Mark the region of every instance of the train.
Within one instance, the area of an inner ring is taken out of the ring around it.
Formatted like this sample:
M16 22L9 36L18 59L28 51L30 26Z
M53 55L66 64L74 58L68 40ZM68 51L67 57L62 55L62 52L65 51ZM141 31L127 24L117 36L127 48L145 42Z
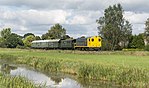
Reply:
M75 49L80 50L100 50L102 46L102 38L99 36L93 36L85 38L83 37L75 39L60 39L44 40L38 40L32 41L31 46L31 48L38 49L62 49L62 50L66 49L77 50Z

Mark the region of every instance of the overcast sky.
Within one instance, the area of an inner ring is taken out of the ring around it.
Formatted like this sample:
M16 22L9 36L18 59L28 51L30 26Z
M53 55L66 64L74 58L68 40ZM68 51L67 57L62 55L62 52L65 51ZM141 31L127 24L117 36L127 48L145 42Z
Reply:
M144 24L148 17L149 19L149 0L0 0L0 30L8 27L12 28L12 32L14 32L18 34L23 35L26 33L33 33L36 35L41 35L47 32L50 28L52 26L57 23L60 23L66 30L68 35L72 36L73 37L88 36L97 35L98 33L96 21L99 17L103 16L104 9L105 9L110 5L120 3L125 11L124 16L133 26L133 34L143 33L144 29Z

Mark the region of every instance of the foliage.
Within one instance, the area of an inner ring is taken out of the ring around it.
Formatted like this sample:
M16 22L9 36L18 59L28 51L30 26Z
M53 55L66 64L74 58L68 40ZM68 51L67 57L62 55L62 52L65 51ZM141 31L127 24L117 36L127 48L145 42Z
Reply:
M144 49L145 46L143 34L138 34L140 35L135 35L131 37L129 44L128 43L129 48L135 48Z
M3 29L0 33L1 37L0 38L0 47L6 48L7 47L6 44L6 38L11 35L11 29L9 28L5 28L7 29Z
M65 35L64 34L63 39L74 39L69 36L69 35Z
M149 45L146 45L145 48L146 51L149 51Z
M56 25L52 26L50 30L48 30L48 33L42 35L42 39L62 39L66 34L66 29L64 28L59 24L54 24Z
M48 35L48 33L44 34L40 37L44 40L49 39L51 39Z
M14 33L11 33L11 29L9 28L5 28L7 29L3 29L1 32L0 43L0 47L14 48L16 48L17 45L23 46L23 43L21 38L23 38L21 36Z
M5 43L5 39L1 37L0 38L0 47L5 48L7 47Z
M27 33L25 34L24 34L23 38L24 36L24 38L31 35L35 37L36 36L32 33Z
M40 36L35 36L35 40L41 40Z
M146 42L147 40L147 45L149 42L149 17L145 23L145 33L144 31Z
M124 45L127 45L127 43L131 34L132 34L132 28L130 23L124 19L123 14L124 11L123 10L121 5L119 4L111 6L109 6L106 10L105 8L104 15L104 16L99 18L97 21L97 22L99 25L98 30L99 28L99 35L103 37L105 41L108 41L106 42L110 44L107 44L111 46L109 46L109 50L113 50L118 49L116 48L120 45L118 44L121 43L123 44L123 47L127 47Z
M24 45L27 47L31 47L31 42L35 40L35 37L32 35L30 35L26 37L23 41Z
M106 40L103 39L102 42L102 48L101 46L102 51L105 51L110 49L111 47L110 48L111 44L110 46L111 43L110 43Z
M1 33L1 37L5 39L11 34L11 28L6 28L2 30Z
M6 38L6 42L5 43L8 49L9 48L16 48L18 45L23 46L24 45L22 39L20 39L18 35L14 33L11 34L11 35Z

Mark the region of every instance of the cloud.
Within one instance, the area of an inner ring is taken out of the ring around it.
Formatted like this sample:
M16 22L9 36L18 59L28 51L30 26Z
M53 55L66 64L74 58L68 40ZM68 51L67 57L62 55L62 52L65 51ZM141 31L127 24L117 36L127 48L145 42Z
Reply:
M124 8L124 10L129 11L138 11L149 12L148 8L149 6L149 1L147 0L109 0L111 1L107 0L41 0L43 1L39 0L34 1L36 0L0 0L0 5L7 6L11 6L20 7L18 8L22 7L32 9L47 9L51 10L60 9L66 10L70 9L81 10L93 10L91 11L96 10L96 11L99 10L103 10L109 6L109 5L118 4L116 3L121 3Z
M0 19L1 19L0 24L1 29L4 28L8 27L12 28L15 32L19 32L21 35L22 33L21 31L25 32L30 31L34 32L35 29L36 31L43 30L48 30L50 25L53 24L59 23L61 24L65 24L67 16L69 16L69 13L65 12L67 11L59 10L58 10L43 11L42 9L42 11L34 10L30 9L32 10L22 10L12 11L8 9L1 9L0 12L1 14ZM20 33L19 31L20 29Z
M27 10L16 10L14 11L7 8L3 9L0 10L0 13L2 13L0 17L0 19L2 19L0 23L1 23L1 25L0 27L3 28L9 27L13 29L12 30L22 35L26 33L30 32L34 33L38 35L44 34L52 26L57 23L59 23L66 26L67 27L65 27L68 32L67 33L75 37L77 37L72 33L80 35L84 35L89 36L91 32L88 32L90 27L89 26L93 24L96 24L95 20L96 20L101 13L102 12L94 11L76 11L70 10L66 11L62 10L37 10L33 9ZM96 26L93 28L92 28L93 30ZM5 25L2 25L3 24Z
M147 18L149 18L149 9L148 11L149 5L149 1L145 0L94 0L41 0L0 0L0 14L1 12L0 21L0 29L7 27L11 27L13 32L15 32L22 35L26 33L31 32L38 35L41 35L47 32L50 27L57 23L59 23L66 28L68 34L74 37L85 35L86 36L97 35L98 31L97 28L96 19L104 15L104 9L105 9L110 5L121 3L125 12L124 16L133 26L133 34L137 34L143 32L144 30L144 24Z
M126 11L124 15L125 19L126 19L133 25L132 29L133 27L133 34L136 34L143 33L145 28L145 22L149 16L149 13L147 13L141 12L143 13L137 12L133 12L128 11L127 13Z
M88 22L89 18L83 16L77 15L78 16L74 16L70 21L70 24L87 24L89 21Z
M70 34L68 35L75 37L73 38L77 38L83 36L89 37L87 36L93 36L98 35L98 31L96 27L97 27L95 23L93 24L87 25L89 24L85 25L80 25L82 24L78 25L72 24L70 25L66 24L68 25L65 24L64 26L67 30L67 34Z
M30 22L27 24L50 24L61 23L61 24L65 23L66 19L66 17L70 14L65 11L61 10L56 10L44 11L30 10L26 10L24 11L19 11L22 13L19 14L21 18L27 20L25 21Z
M149 12L149 10L147 9L149 6L149 1L147 0L122 0L119 2L123 5L124 9L124 10L129 11L142 12Z
M126 19L130 21L131 23L138 24L144 24L148 17L149 17L149 13L146 13L142 12L144 13L140 13L132 12L129 11L124 13L126 14L124 15Z

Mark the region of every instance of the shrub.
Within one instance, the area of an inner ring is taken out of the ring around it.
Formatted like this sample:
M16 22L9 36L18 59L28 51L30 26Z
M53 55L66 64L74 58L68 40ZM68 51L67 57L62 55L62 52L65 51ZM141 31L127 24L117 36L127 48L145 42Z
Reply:
M146 51L149 51L149 45L146 45L145 48Z

